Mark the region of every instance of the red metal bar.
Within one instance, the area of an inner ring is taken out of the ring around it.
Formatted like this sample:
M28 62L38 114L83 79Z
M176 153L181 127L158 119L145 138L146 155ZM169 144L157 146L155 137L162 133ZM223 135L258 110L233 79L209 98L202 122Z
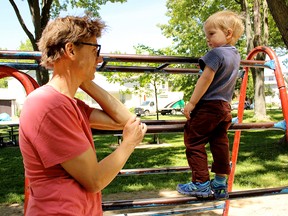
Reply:
M231 170L231 172L228 179L228 192L231 192L234 181L235 172L236 168L236 165L238 157L239 147L241 134L241 130L237 130L234 135L233 146L231 160L232 165ZM241 124L243 120L244 110L244 105L246 97L246 93L248 78L248 69L246 66L242 82L240 90L240 94L239 101L238 111L237 115L239 124L240 122ZM223 215L228 215L230 205L230 201L228 199L225 204L225 208L223 210Z
M120 54L112 54L102 53L101 55L103 58L103 63L98 67L98 71L131 72L153 72L180 73L197 73L198 69L192 68L187 68L183 69L176 67L168 67L172 65L183 64L192 64L197 66L199 57L170 56L160 56L142 55ZM6 51L0 51L0 59L25 59L36 60L36 62L39 62L41 58L41 52L25 51L10 51L4 50ZM241 67L265 67L265 61L249 60L241 60ZM138 63L162 63L160 66L150 67L146 65L144 67L139 65L130 67L121 65L120 64L129 62ZM29 68L33 68L37 67L37 64L21 63L25 64L21 66L21 69ZM108 65L109 62L117 62L119 65ZM21 62L17 64L20 66Z
M121 170L118 174L118 176L138 175L156 174L172 173L177 172L184 172L191 171L191 169L187 166L184 166L180 167L173 167L155 168L130 169L125 169Z
M28 75L13 68L5 66L0 66L0 79L6 77L11 77L11 76L17 79L24 87L26 91L27 95L31 92L36 88L39 86L37 82L31 77Z
M114 66L106 65L105 67L101 67L97 68L98 73L99 72L124 72L143 73L159 73L178 74L197 74L199 73L199 69L187 68L163 68L165 67L158 69L157 67L139 66L133 66L135 67L129 66Z
M169 121L166 121L161 123L161 119L158 123L152 124L148 121L144 121L147 125L147 134L168 133L174 133L183 132L184 130L184 126L185 122L183 121L174 121L174 123ZM240 130L282 130L282 129L274 127L275 122L268 122L266 123L236 123L230 126L229 131L235 131L236 134L240 134L237 136L240 136L241 132ZM93 136L94 135L107 134L122 134L122 130L104 130L92 129ZM234 139L235 141L235 136Z
M275 67L274 71L276 78L277 83L279 90L282 108L284 118L287 123L288 117L288 100L286 88L280 64L276 55L269 47L260 46L255 48L248 54L247 59L249 61L255 57L259 53L263 52L267 54L271 60L275 60ZM234 180L236 165L238 156L241 131L236 131L234 136L234 140L231 159L232 165L231 172L229 176L228 183L228 191L231 192ZM245 68L245 72L241 86L240 93L238 112L238 119L239 123L242 123L244 111L244 104L246 95L246 91L248 78L248 68ZM225 207L223 211L223 216L228 216L230 201L227 199ZM286 142L288 137L288 128L286 128Z
M103 56L104 62L128 62L151 63L164 63L177 64L181 63L190 64L198 64L198 61L199 57L195 57L173 56L155 56L147 55L115 54L101 53L102 58ZM30 59L39 61L41 58L41 52L33 51L28 51L8 50L0 50L0 59ZM265 62L266 61L253 60L247 59L245 60L241 60L241 65L255 67L259 65L263 66Z

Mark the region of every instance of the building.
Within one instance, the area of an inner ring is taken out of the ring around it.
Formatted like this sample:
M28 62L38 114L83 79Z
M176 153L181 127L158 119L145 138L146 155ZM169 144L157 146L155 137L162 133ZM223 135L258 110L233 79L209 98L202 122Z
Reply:
M135 93L133 86L138 84L134 83L125 83L123 86L118 83L111 83L107 81L107 78L100 73L96 73L95 76L94 82L118 99L129 108L132 108L138 106L145 100L153 95L153 86L149 85L144 89L151 89L152 94L148 95ZM2 89L2 92L0 92L0 100L2 102L2 109L0 112L7 112L11 117L15 117L19 116L21 110L26 97L26 93L24 88L20 82L16 79L12 77L8 77L8 89ZM77 97L85 101L90 107L100 108L97 102L80 89L76 92L76 97ZM168 82L158 87L162 93L162 96L169 95L168 86ZM32 77L36 79L35 71L24 71ZM8 108L10 105L10 109Z
M264 71L264 84L269 86L274 93L274 95L272 96L267 96L265 97L266 101L266 104L272 104L279 105L280 107L281 102L280 100L279 91L276 78L274 72L274 70L265 68ZM288 68L282 63L288 60L288 56L286 55L284 56L278 57L279 63L280 61L281 68L286 85L286 89L287 88L288 74Z
M10 94L10 93L9 89L5 88L0 88L0 114L2 113L6 113L10 116L17 116L18 106L17 108L16 97L14 94Z

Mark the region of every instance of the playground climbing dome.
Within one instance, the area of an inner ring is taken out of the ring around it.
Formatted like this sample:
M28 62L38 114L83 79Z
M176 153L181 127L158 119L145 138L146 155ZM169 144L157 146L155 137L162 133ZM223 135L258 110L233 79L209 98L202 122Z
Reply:
M288 117L288 104L287 92L279 61L274 51L268 47L259 46L253 49L248 55L246 59L241 61L241 66L244 71L240 91L239 104L237 116L228 131L234 131L234 136L231 160L232 170L228 182L229 199L210 205L202 205L196 208L188 205L195 203L210 203L216 201L212 199L206 200L199 200L194 197L162 198L140 199L130 200L106 201L102 203L103 211L115 210L119 209L128 211L124 215L159 215L182 214L190 214L194 212L205 211L216 209L223 209L222 215L226 216L229 212L230 200L251 197L258 197L271 195L284 194L288 194L288 186L273 188L266 188L233 192L233 185L242 130L279 130L283 131L283 142L287 143L288 136L288 131L286 124ZM276 78L282 108L283 120L279 122L257 123L243 123L244 108L248 76L251 67L269 68L273 70ZM197 70L198 58L174 56L125 55L117 54L102 54L103 58L103 62L98 66L97 71L102 72L149 73L184 74L199 74L199 68ZM39 87L38 83L30 76L20 70L35 70L40 69L39 62L42 54L38 52L6 51L0 51L0 59L5 59L6 62L0 62L0 78L13 77L21 83L25 89L27 95L35 89ZM172 133L176 133L183 132L185 120L146 120L145 122L148 126L147 134ZM128 169L120 171L119 176L155 174L166 173L185 172L189 171L189 167L163 167L161 168ZM25 194L24 215L29 197L29 181L25 176L24 191ZM123 131L103 131L92 129L93 135L110 134L121 134ZM258 61L254 59L258 53L264 53L269 56L270 61ZM12 60L36 60L32 63L16 62ZM144 208L153 208L152 212L140 212ZM138 213L131 213L131 209L139 209ZM164 206L169 206L170 209L160 210ZM185 204L185 208L178 207Z

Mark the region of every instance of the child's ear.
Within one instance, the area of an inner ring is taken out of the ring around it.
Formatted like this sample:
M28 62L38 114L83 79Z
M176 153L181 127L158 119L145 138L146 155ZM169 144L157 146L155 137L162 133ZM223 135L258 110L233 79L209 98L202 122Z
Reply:
M228 28L227 31L226 37L229 38L231 38L233 34L233 30L230 28Z

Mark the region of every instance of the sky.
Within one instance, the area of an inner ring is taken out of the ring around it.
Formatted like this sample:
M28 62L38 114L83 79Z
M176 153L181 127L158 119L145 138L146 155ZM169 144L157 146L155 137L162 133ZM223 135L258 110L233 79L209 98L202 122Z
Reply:
M135 49L132 47L142 43L155 49L167 47L171 44L171 40L166 38L162 35L161 31L157 24L168 24L168 17L165 15L166 11L166 0L129 0L125 3L107 3L106 5L102 6L99 12L102 19L106 24L108 26L98 42L98 43L102 45L101 53L108 53L117 51L128 54L135 54ZM21 41L25 42L28 38L22 29L18 21L13 9L8 0L0 0L0 49L16 50L19 48ZM15 0L16 4L19 5L19 9L30 31L34 31L27 2L20 0ZM64 15L83 15L83 11L78 9L74 9L69 11Z

